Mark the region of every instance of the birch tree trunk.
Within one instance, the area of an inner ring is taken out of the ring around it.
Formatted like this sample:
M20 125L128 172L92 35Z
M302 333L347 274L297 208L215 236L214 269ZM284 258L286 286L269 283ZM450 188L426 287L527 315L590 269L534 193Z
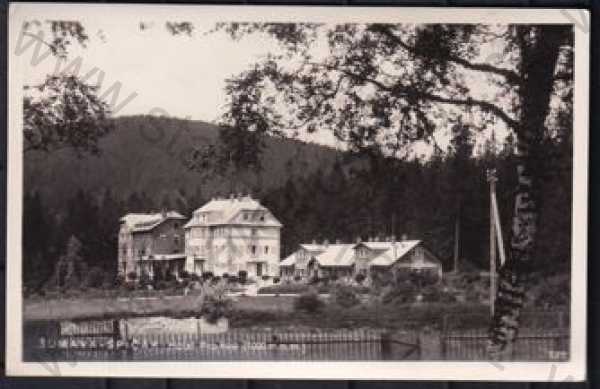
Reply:
M539 177L544 168L544 154L540 145L545 133L545 122L549 109L553 86L554 74L560 47L564 39L564 29L551 26L534 26L537 34L533 39L521 44L522 64L522 81L519 88L520 102L520 126L517 130L518 161L517 166L517 184L514 204L509 254L505 265L500 269L496 299L496 306L491 329L491 355L498 357L509 350L518 333L520 314L524 303L527 284L535 254L536 238L538 226L538 219L541 197L539 191ZM522 35L530 31L521 31Z

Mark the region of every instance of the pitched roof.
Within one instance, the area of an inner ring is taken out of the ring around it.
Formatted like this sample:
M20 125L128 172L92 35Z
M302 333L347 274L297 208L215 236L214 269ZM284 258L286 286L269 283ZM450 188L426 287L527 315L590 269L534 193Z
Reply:
M200 225L204 226L209 225L214 225L231 224L237 215L242 211L261 211L270 212L266 208L257 201L249 196L241 196L227 199L219 198L213 199L194 211L194 216L203 213L210 213L210 220L207 222L200 222L194 217L183 227L188 228L194 226ZM262 221L258 222L250 220L246 221L238 221L234 224L241 224L282 227L281 223L272 215L269 212L269 220Z
M356 244L332 244L328 245L310 244L301 244L300 247L310 252L316 253L315 258L320 266L330 267L337 266L350 266L354 263L355 257L355 247L362 245L378 252L376 256L369 262L369 265L380 266L389 266L402 258L414 248L420 244L421 240L406 240L408 241L390 242L363 242ZM296 257L297 251L280 262L280 266L293 266L296 262Z
M388 248L370 261L368 265L375 266L388 266L394 263L403 257L415 247L422 242L419 240L409 240L411 241L389 242L377 242L380 243L388 243ZM369 242L365 242L366 247L370 247ZM376 247L383 247L385 246L377 244Z
M320 266L326 266L324 267L335 266L350 266L353 264L354 256L354 252L353 248L356 244L333 244L326 247L325 251L318 255L316 259Z
M165 213L160 212L158 213L130 213L123 216L120 220L133 232L139 232L150 231L168 219L174 219L185 220L185 217L176 211L169 211Z
M280 266L294 266L296 261L296 253L293 253L287 257L280 262Z
M300 247L310 252L321 252L326 250L326 246L325 245L315 244L300 244Z

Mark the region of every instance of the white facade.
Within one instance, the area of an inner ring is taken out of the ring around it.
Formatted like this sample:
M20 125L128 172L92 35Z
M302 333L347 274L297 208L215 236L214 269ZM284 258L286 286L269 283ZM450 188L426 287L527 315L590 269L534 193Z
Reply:
M226 199L213 199L202 207L193 212L192 218L185 226L185 237L186 271L200 275L208 271L220 276L225 273L232 275L238 275L239 271L247 271L248 277L279 276L280 238L281 223L273 216L271 212L254 199L248 196L233 196Z

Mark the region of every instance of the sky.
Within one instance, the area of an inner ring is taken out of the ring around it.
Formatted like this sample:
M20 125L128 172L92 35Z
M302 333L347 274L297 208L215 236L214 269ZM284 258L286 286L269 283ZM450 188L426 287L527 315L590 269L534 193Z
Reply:
M113 18L96 18L90 17L81 20L90 38L84 49L76 45L69 48L69 57L65 63L57 64L56 59L50 56L39 63L31 62L33 48L18 57L24 67L25 83L34 84L41 82L46 75L65 70L69 63L74 64L80 62L79 76L83 76L92 71L89 81L100 84L100 94L120 84L120 91L113 107L115 116L146 114L157 114L217 123L226 103L224 88L226 80L246 69L254 62L277 49L276 43L267 37L257 35L235 42L222 32L208 33L214 27L214 22L195 23L195 31L191 37L184 34L173 36L166 31L163 20L144 20L138 15L117 13ZM303 134L299 136L304 140L339 147L332 134L321 131L314 134ZM449 138L447 129L441 129L435 139L442 148L447 146ZM492 93L482 80L475 80L480 86L477 91L483 95ZM502 141L504 129L500 127L497 132L498 139ZM490 134L483 134L479 138L480 143ZM140 23L144 24L144 29L140 29Z

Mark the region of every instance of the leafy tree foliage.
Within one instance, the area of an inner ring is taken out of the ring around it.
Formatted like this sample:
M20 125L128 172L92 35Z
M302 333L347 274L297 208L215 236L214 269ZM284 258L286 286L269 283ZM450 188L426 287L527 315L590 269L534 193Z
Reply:
M455 123L464 111L474 116L468 125L474 129L482 129L500 122L515 135L518 158L516 165L517 180L508 260L500 273L497 307L492 327L492 353L500 352L515 338L526 285L532 272L538 238L542 175L547 169L544 142L558 116L550 101L560 101L571 94L573 40L572 27L560 25L510 25L499 27L480 25L427 25L363 24L325 25L240 24L217 25L235 40L250 33L261 33L274 37L281 45L284 54L271 55L228 82L229 111L224 120L232 126L254 133L270 133L329 130L351 150L372 152L374 148L387 155L396 155L421 140L431 141L440 122ZM467 77L469 73L484 75L488 83L496 87L497 92L493 98L481 98L470 87ZM502 46L502 56L481 59L481 47ZM327 51L323 54L310 50L320 36L326 37Z
M64 72L54 74L48 75L40 85L24 85L23 112L24 152L38 151L47 153L62 148L71 148L79 155L86 153L99 154L98 140L114 128L110 118L110 106L98 96L98 86L89 83L75 75ZM89 39L82 24L74 21L48 20L44 21L32 20L24 23L21 33L25 36L41 41L58 61L67 59L70 45L76 44L85 47Z

